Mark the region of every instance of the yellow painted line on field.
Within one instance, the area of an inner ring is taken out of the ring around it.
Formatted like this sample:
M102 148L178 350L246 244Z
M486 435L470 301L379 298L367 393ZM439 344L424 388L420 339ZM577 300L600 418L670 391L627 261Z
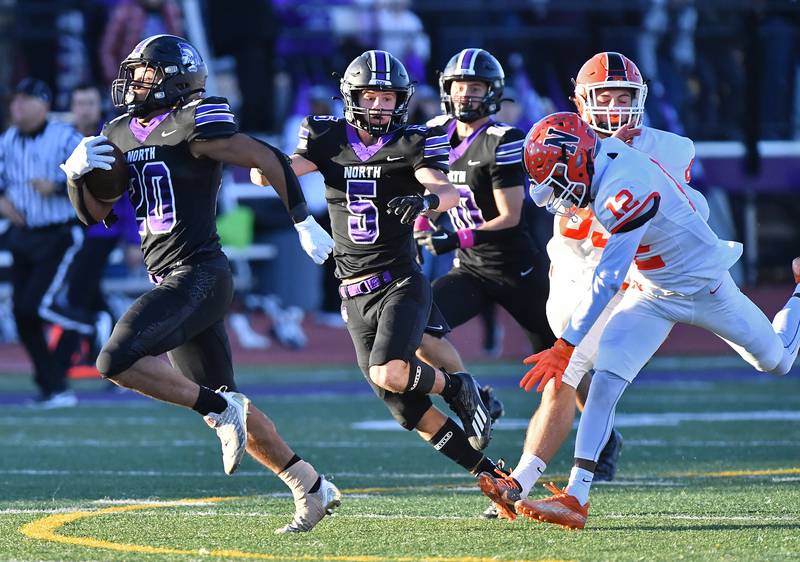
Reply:
M755 476L772 476L781 475L800 474L800 467L794 467L792 468L773 469L751 470L739 470L708 472L695 472L675 473L670 476L687 477L732 477Z
M333 560L345 562L380 562L386 560L396 562L568 562L554 559L504 561L494 558L466 557L392 557L364 555L345 556L333 555L324 555L318 556L293 554L289 556L241 551L233 549L214 550L200 549L183 549L124 543L118 543L90 537L62 535L56 531L62 527L79 520L106 515L151 509L213 503L242 499L238 497L209 497L111 507L90 511L79 511L55 514L35 520L20 527L19 532L32 539L131 553L152 554L165 554L265 560L303 560L310 561ZM355 490L343 490L343 493L360 493ZM375 488L375 490L391 490L391 488ZM362 490L372 490L366 487Z

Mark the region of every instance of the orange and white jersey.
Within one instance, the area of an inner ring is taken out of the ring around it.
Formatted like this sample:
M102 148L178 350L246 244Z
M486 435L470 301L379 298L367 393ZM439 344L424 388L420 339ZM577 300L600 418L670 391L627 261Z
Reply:
M603 140L595 164L595 175L593 183L594 198L591 205L597 220L612 234L634 230L640 224L646 227L634 261L639 274L647 284L660 289L686 295L692 294L729 269L741 257L742 249L741 243L721 241L709 227L691 199L687 196L685 186L667 173L662 163L614 138Z
M580 341L622 284L632 261L637 267L631 274L643 290L657 294L692 295L726 272L741 256L742 244L720 240L710 228L686 193L685 185L670 176L659 161L615 138L604 139L596 158L592 189L593 200L590 206L597 220L610 235L593 276L591 294L586 296L578 306L563 337L574 344Z
M695 147L691 139L666 131L645 126L641 126L641 135L633 137L630 145L638 150L647 154L662 164L668 173L679 182L690 183L691 179L691 169L695 156Z
M576 277L589 274L597 264L608 239L608 233L596 218L590 208L578 209L574 217L556 216L554 220L553 236L547 245L547 252L556 274ZM702 194L687 185L691 177L691 168L695 155L694 142L690 139L670 132L643 126L641 134L633 138L631 146L657 160L669 174L679 182L704 220L708 219L708 205Z

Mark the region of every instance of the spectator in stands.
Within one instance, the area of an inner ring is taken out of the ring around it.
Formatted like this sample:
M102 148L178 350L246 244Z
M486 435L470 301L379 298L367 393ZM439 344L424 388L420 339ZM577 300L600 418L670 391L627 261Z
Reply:
M99 51L105 81L110 84L117 76L120 61L124 59L143 38L159 34L184 35L181 8L176 0L123 0L112 10L104 32Z
M94 326L79 323L60 314L57 309L56 292L63 287L66 272L84 239L67 196L63 174L59 167L79 143L81 135L69 125L47 120L53 94L45 82L28 77L17 85L10 109L12 125L0 139L0 213L12 223L6 241L14 259L11 268L13 292L13 310L19 336L34 366L34 379L41 393L36 403L43 407L59 407L74 406L78 399L67 389L66 366L59 364L54 353L48 349L44 334L44 322L48 321L89 334L93 333Z
M247 131L272 131L276 129L273 119L273 101L272 96L265 97L262 93L274 91L274 59L276 28L272 2L265 0L238 0L233 4L219 0L207 2L209 34L217 56L226 55L232 56L236 62L236 76L241 96L241 105L237 113L241 129Z
M98 134L102 126L103 122L101 96L99 89L95 86L88 84L83 84L78 86L72 91L70 99L70 112L73 126L84 136L93 136Z
M414 79L420 80L425 77L425 70L430 57L430 40L423 28L422 21L410 8L411 0L374 0L376 9L375 18L378 34L377 47L394 54L403 62L410 76Z

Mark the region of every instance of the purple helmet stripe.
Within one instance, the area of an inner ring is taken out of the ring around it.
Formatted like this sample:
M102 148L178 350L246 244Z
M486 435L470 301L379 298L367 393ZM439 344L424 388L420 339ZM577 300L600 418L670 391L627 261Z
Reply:
M391 67L390 56L388 52L380 50L375 50L371 52L371 58L374 62L373 74L382 76L375 76L379 79L388 79L391 72Z
M466 49L461 63L460 70L471 70L472 68L473 60L478 50L476 49Z

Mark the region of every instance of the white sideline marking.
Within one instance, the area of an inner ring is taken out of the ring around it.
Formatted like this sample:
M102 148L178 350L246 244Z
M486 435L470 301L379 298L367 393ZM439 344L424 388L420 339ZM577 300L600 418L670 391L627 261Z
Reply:
M28 425L43 426L93 426L98 424L98 416L57 417L37 416L0 416L0 426L4 425L9 426L24 426ZM102 422L102 426L140 425L151 426L158 425L162 425L169 420L166 418L151 417L145 416L140 417L132 416L116 417L110 416L105 416Z
M131 440L77 439L32 439L18 437L4 441L5 446L36 448L72 448L76 447L97 448L130 448L134 447L151 448L171 447L175 448L206 447L213 441L207 440ZM676 440L650 439L626 439L625 444L630 446L662 448L687 447L800 447L800 441L794 440ZM373 449L377 443L372 442L338 441L331 442L295 442L296 447L331 449ZM393 448L416 448L425 449L429 447L426 443L414 441L395 443Z
M643 413L634 414L626 413L617 413L615 417L615 428L652 426L667 427L676 426L686 422L722 422L745 421L800 421L800 411L765 410L767 411L733 412L713 412L709 413L693 412ZM393 420L366 420L350 424L353 429L369 431L406 431ZM494 426L495 430L519 430L528 428L529 420L522 418L501 418Z
M104 499L94 500L90 503L101 505L135 505L156 504L160 504L172 506L208 506L215 505L214 502L204 502L190 501L170 500L148 499L110 499L106 498Z
M624 444L640 447L720 447L726 448L731 447L800 447L800 441L786 440L751 440L747 441L725 440L678 440L672 441L656 439L644 439L640 440L626 439Z

